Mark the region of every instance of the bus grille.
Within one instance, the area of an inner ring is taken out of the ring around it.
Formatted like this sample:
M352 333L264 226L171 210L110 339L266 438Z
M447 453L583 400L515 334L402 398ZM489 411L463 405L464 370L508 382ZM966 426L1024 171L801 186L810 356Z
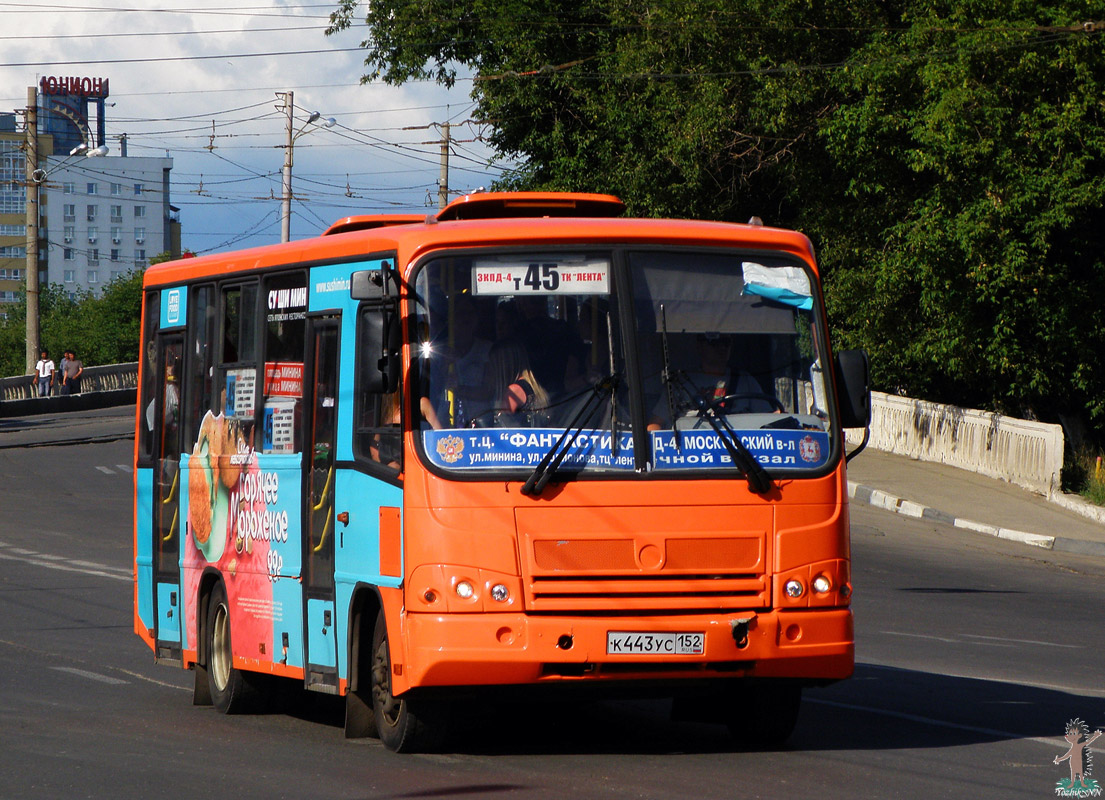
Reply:
M575 576L531 576L527 582L527 610L537 613L556 613L598 611L615 614L638 611L659 612L666 611L677 612L758 608L767 606L764 576L722 573L711 575L628 575L594 574Z
M770 604L769 578L767 574L770 520L766 514L759 519L737 516L732 509L698 508L688 509L620 508L604 517L602 510L567 509L517 510L527 612L617 614L683 613L764 608Z

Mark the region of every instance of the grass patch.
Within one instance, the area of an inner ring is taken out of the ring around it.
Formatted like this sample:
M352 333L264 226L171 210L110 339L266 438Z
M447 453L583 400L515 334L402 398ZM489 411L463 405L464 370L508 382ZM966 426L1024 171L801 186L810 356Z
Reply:
M1064 490L1078 494L1088 501L1098 505L1105 506L1105 458L1090 450L1083 450L1074 454L1072 459L1065 465L1063 478Z

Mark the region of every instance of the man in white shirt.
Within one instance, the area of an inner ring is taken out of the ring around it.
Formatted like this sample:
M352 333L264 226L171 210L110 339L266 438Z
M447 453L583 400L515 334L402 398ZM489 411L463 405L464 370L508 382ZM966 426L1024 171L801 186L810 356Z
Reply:
M41 351L41 356L35 367L38 392L38 397L45 397L51 394L54 382L55 364L48 356L46 349Z

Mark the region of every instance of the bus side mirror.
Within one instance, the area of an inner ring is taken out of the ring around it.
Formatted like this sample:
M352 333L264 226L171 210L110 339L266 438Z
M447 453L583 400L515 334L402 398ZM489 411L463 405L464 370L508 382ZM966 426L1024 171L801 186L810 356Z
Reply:
M400 376L401 340L400 320L396 309L390 305L378 308L370 309L363 313L362 339L363 365L362 386L364 391L371 393L391 393L397 390Z
M399 286L389 261L383 261L379 268L352 272L350 290L351 298L355 300L385 300L398 298L399 292Z
M866 352L862 350L847 350L838 352L835 359L836 382L838 393L838 405L841 416L841 425L845 428L868 428L871 417L871 398L869 376L869 361Z

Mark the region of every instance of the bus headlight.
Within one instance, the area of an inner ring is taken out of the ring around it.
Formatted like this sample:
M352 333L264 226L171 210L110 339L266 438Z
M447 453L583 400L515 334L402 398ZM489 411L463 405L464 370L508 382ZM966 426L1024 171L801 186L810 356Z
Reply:
M415 568L408 583L408 610L438 613L456 613L521 611L523 604L523 588L519 577L496 571L446 564L427 564Z
M832 583L828 576L820 574L812 580L812 587L813 591L819 594L824 594L830 591L832 587Z
M803 584L798 579L791 579L786 582L784 586L784 590L788 598L796 599L801 598L805 590Z

